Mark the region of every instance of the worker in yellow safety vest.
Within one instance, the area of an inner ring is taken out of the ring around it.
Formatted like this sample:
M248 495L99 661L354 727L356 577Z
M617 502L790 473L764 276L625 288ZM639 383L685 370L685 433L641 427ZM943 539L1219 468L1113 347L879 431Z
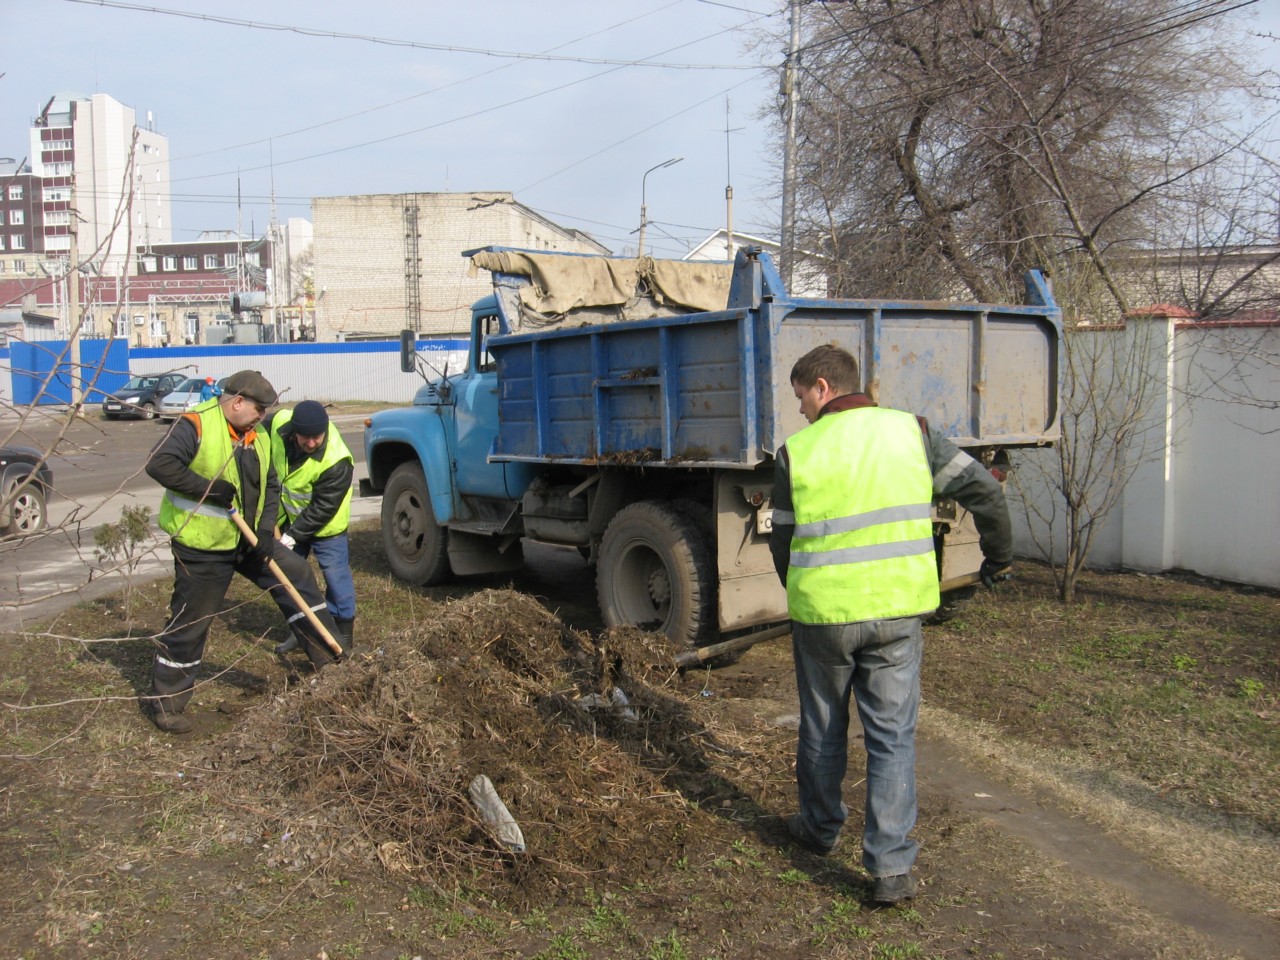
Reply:
M308 563L278 543L273 533L280 500L280 482L272 466L269 437L255 428L278 397L274 387L257 371L245 370L228 377L221 394L184 413L151 453L145 471L165 488L158 523L171 537L175 574L170 620L160 638L153 665L152 690L143 700L157 728L172 734L188 733L194 727L187 713L212 620L219 612L233 575L239 573L270 593L317 669L335 660L302 608L281 585L267 563L273 559L332 637L336 629ZM256 546L243 536L231 514L234 509L256 534Z
M855 357L836 345L823 345L797 360L789 378L808 426L789 438L776 456L771 542L775 566L787 593L801 715L796 764L799 810L787 823L790 834L805 847L824 856L835 849L848 811L840 796L846 770L850 694L854 697L862 725L867 762L863 864L873 879L869 899L882 905L913 899L917 883L911 871L919 845L908 837L916 822L915 739L923 645L922 618L939 606L939 581L932 522L933 497L951 498L972 512L981 539L983 583L992 584L1010 566L1012 546L1010 518L1001 486L989 470L912 413L879 407L859 389L859 369Z
M348 526L350 522L354 457L337 428L331 423L324 405L314 400L304 400L291 410L281 409L272 414L268 422L274 469L280 478L282 489L278 516L282 543L304 558L314 553L324 578L326 605L336 624L343 649L349 653L354 643L354 623L357 611L354 583L349 561ZM291 637L276 648L282 654L297 644Z

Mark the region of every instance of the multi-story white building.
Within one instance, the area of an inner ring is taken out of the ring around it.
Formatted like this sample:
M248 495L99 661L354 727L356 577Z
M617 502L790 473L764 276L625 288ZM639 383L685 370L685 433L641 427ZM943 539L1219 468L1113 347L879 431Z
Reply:
M31 171L40 184L40 229L34 239L37 254L56 257L70 252L73 202L78 225L77 246L78 260L91 263L98 272L120 276L129 257L129 239L134 245L169 242L172 229L168 148L168 139L156 132L149 113L145 126L138 126L134 109L103 93L89 97L61 92L51 97L30 128Z

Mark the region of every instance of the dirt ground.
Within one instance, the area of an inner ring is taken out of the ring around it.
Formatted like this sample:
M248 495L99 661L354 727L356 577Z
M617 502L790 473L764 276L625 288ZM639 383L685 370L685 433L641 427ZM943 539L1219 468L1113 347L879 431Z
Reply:
M283 633L273 606L251 588L237 586L213 632L194 706L195 734L171 739L140 716L135 697L147 686L153 635L164 621L168 580L68 610L40 632L0 637L0 757L1 957L288 958L538 957L757 958L1272 958L1280 956L1277 712L1280 597L1179 578L1089 576L1080 611L1057 608L1047 570L1025 564L1014 584L980 596L948 622L928 628L920 760L920 898L904 908L867 910L859 850L862 757L855 723L845 795L853 812L842 847L828 859L795 848L784 827L794 805L795 692L787 640L764 642L729 663L680 673L653 636L600 631L589 570L571 550L543 554L517 579L415 591L390 578L372 528L353 532L353 560L362 607L357 658L318 676L269 652ZM527 849L513 853L478 813L467 792L476 775L487 775L520 827ZM1110 678L1121 675L1143 698L1114 703ZM1201 731L1217 729L1222 751L1199 749ZM1234 713L1199 716L1220 694ZM1175 764L1178 742L1195 755Z

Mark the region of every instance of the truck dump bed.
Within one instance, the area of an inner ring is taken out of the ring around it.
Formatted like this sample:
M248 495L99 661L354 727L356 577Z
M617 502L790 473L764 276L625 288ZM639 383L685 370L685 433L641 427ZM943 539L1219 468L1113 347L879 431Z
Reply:
M921 414L963 448L1038 446L1058 439L1061 316L1041 275L1028 274L1027 305L791 298L767 254L743 250L734 265L624 259L488 248L471 252L474 265L492 270L501 332L488 338L487 349L498 365L500 427L490 460L598 464L604 463L752 468L768 459L787 437L805 426L788 378L793 362L816 345L836 341L860 359L865 389L882 405ZM584 279L574 280L574 260L583 262ZM547 284L568 283L557 292Z

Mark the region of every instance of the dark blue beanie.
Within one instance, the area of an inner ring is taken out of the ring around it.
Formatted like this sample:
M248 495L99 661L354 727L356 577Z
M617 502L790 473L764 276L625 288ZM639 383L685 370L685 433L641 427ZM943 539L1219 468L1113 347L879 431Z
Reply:
M306 400L299 403L294 410L291 420L295 434L308 437L318 436L326 432L329 424L329 417L324 407L319 402L312 400Z

